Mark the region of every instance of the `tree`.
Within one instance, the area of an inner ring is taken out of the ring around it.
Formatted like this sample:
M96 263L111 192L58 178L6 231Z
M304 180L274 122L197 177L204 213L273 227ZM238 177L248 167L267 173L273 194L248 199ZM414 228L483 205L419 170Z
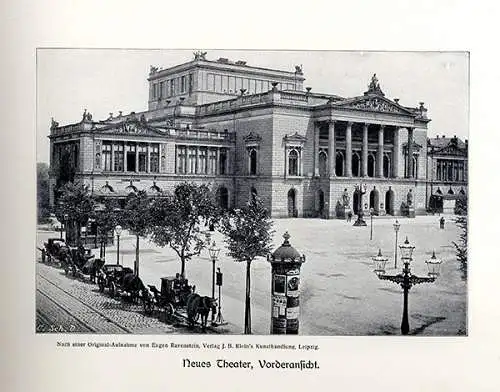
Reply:
M221 230L225 237L225 241L228 246L229 254L232 257L238 262L246 262L246 287L245 310L245 321L244 334L251 334L251 304L250 299L251 277L251 264L254 259L258 257L264 257L272 251L272 236L274 232L272 228L273 223L271 219L269 211L264 206L260 198L254 197L244 208L235 210L224 216L221 222Z
M77 182L69 182L61 187L60 191L61 191L57 210L58 218L66 224L66 233L68 242L74 245L80 243L81 227L87 224L89 218L94 213L94 201L91 196L87 185ZM64 218L67 214L67 219Z
M125 227L135 234L136 238L136 255L134 263L134 273L139 276L139 257L140 253L139 246L139 238L147 235L151 225L150 214L152 202L148 197L146 191L139 191L137 194L133 193L128 196L125 207L122 212L121 216L123 224Z
M458 260L460 264L459 268L462 274L462 279L467 281L468 263L467 249L468 241L468 218L467 214L468 210L467 198L462 198L457 200L457 208L461 215L455 219L455 224L459 227L461 232L459 236L459 242L453 242L456 252Z
M100 239L101 252L100 257L105 259L105 251L108 239L108 233L114 229L118 221L119 214L118 211L118 203L116 199L102 198L97 198L95 201L94 218L97 226L96 237L99 235Z
M168 195L164 198L157 199L151 210L151 238L159 246L170 246L177 254L181 261L181 275L185 277L185 267L186 261L199 254L206 245L204 237L201 233L200 227L203 222L217 219L218 209L215 202L215 195L207 185L198 185L190 183L182 183L176 187L173 195Z
M45 218L49 215L49 169L47 163L37 163L37 217L39 222Z

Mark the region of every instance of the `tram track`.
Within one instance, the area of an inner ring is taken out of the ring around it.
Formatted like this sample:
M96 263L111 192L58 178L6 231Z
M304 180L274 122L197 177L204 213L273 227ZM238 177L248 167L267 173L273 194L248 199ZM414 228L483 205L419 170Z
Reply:
M97 309L83 301L66 290L62 288L44 276L38 275L38 278L49 284L52 289L64 293L64 295L68 297L81 308L78 313L80 313L88 315L91 314L97 315L97 319L94 324L102 324L106 325L106 329L111 329L113 333L132 333L132 331L118 323ZM102 333L102 329L98 328L77 315L76 312L64 306L59 302L49 293L37 287L37 292L45 297L55 306L63 311L82 325L89 330L86 332Z

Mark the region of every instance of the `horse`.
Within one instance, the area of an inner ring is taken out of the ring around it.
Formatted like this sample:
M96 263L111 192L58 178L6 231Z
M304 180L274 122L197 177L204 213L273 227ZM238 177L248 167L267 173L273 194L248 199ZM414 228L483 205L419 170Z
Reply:
M120 285L122 290L130 294L130 297L133 302L139 298L144 298L148 295L148 291L141 279L136 275L132 272L133 273L127 273L121 278Z
M205 333L209 313L215 314L216 310L216 300L210 297L206 296L201 296L197 293L193 293L188 297L187 302L187 307L188 321L191 328L194 326L195 321L198 316L201 316L201 322L202 332Z

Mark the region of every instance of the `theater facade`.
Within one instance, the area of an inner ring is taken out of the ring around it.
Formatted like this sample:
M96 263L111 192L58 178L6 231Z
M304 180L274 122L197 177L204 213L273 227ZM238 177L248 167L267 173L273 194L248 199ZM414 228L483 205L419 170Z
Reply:
M197 52L191 61L166 69L151 67L149 75L149 99L147 112L109 114L109 118L97 120L86 110L76 123L61 126L53 119L50 131L50 192L52 206L56 201L58 188L67 181L79 180L87 184L94 195L124 199L129 193L144 190L155 197L172 190L180 182L210 183L217 191L218 202L224 209L241 206L256 194L262 199L275 217L343 217L346 211L352 210L355 214L360 207L379 215L406 215L409 203L417 215L425 213L430 195L427 178L428 165L427 110L422 102L412 106L404 106L395 98L387 98L376 75L367 75L368 88L360 88L360 95L353 97L342 97L332 94L322 94L303 87L305 78L301 67L286 71L249 66L243 61L233 61L223 58L214 61L206 59L206 53ZM366 190L359 204L359 184Z

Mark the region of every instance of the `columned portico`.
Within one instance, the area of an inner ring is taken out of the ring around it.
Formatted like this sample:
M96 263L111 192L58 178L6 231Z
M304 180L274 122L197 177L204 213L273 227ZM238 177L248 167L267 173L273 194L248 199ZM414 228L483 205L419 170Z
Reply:
M335 171L336 167L336 157L335 136L335 121L330 121L329 124L329 148L328 152L329 160L329 171L330 177L334 177L336 176Z
M363 127L363 131L362 152L362 175L363 177L367 177L368 173L368 130L369 124L365 123Z
M413 168L413 134L414 128L408 127L408 131L407 156L407 160L406 164L407 170L407 174L408 178L412 178L414 177Z
M346 169L345 176L350 177L352 177L352 122L348 122L347 124L346 131L346 155L345 159L346 165Z
M319 131L320 133L319 127L319 123L316 122L314 125L314 153L313 151L314 159L314 171L313 175L317 177L318 175L319 177Z
M384 142L384 125L380 125L378 132L378 140L377 161L377 177L383 177L383 164Z
M393 151L393 177L398 179L399 175L399 158L401 153L400 148L400 140L399 135L400 137L401 128L397 128L394 130Z

